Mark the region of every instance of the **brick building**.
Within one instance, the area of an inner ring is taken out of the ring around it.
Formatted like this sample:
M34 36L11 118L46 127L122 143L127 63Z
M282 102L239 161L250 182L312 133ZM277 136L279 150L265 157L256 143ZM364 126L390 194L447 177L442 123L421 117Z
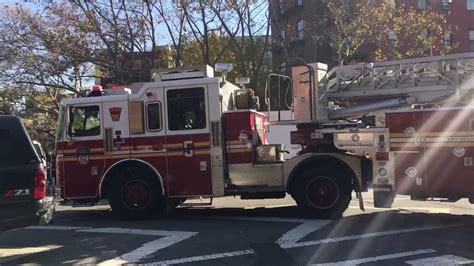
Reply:
M445 36L446 41L457 43L457 46L452 53L474 52L474 0L396 0L397 3L403 3L407 6L417 9L423 9L432 8L440 13L445 14L449 24L450 24L458 28L450 35Z
M288 58L300 58L307 62L334 62L334 55L331 49L328 45L318 45L314 39L314 32L319 29L314 26L317 15L324 16L324 5L321 0L269 0L269 9L272 22L272 39L273 67L274 71L279 71L284 70ZM441 13L445 13L449 23L457 28L457 30L445 36L445 42L457 43L457 46L452 53L458 53L474 51L474 0L391 0L397 3L402 3L417 9L424 9L431 8Z

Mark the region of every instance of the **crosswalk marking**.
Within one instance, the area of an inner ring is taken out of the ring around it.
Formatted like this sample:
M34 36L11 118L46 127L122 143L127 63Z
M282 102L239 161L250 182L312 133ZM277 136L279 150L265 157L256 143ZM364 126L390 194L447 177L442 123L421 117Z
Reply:
M285 245L294 244L302 239L311 233L316 231L327 225L331 221L325 220L313 220L315 221L306 222L300 225L299 225L286 233L276 241L281 246Z
M443 255L445 256L440 256L407 261L406 262L407 264L412 265L435 266L454 265L472 265L474 264L474 260L467 259L462 257L451 255Z
M396 230L377 232L364 234L333 238L324 239L312 241L300 242L294 242L292 241L284 244L280 244L281 248L286 249L309 246L346 241L368 238L383 236L394 235L398 234L415 232L431 230L440 229L458 226L462 226L464 224L453 224L455 225L432 226L428 226L418 227ZM148 265L165 265L194 262L217 259L238 256L246 255L256 253L252 248L247 250L243 250L228 252L204 255L201 256L187 257L170 260L160 261Z
M432 253L436 252L435 250L431 249L422 249L424 250L420 250L398 253L378 256L358 259L329 263L317 264L313 264L311 265L318 266L340 266L357 265L365 263L374 262L385 260L394 259L411 256Z
M102 266L115 265L119 265L137 262L146 257L160 250L175 244L198 234L198 232L171 231L124 228L116 228L114 227L106 228L74 227L70 226L30 226L25 229L42 230L58 230L65 231L69 230L81 233L97 233L120 234L140 235L151 236L160 236L160 238L147 243L138 248L127 253L109 260L97 264Z

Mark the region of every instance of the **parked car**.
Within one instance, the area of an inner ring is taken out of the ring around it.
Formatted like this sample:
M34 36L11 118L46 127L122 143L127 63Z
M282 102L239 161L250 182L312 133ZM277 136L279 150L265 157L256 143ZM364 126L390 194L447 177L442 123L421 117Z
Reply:
M0 231L30 225L52 223L55 207L54 199L47 194L47 182L46 159L41 157L41 151L37 153L35 147L19 117L13 116L0 116Z

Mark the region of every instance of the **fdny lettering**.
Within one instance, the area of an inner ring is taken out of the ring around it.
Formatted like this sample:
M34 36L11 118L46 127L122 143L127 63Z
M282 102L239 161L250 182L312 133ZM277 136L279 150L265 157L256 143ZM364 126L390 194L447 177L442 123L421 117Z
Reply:
M4 197L9 197L22 196L29 195L29 189L20 189L16 190L8 190L4 191Z
M193 141L184 141L184 156L187 157L192 157L194 154L193 145Z

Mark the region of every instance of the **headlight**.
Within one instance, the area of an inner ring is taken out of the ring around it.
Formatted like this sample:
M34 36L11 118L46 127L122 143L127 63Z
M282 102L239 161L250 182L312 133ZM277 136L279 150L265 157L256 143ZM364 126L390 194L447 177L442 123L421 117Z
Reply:
M379 175L382 176L386 176L388 172L387 169L383 168L380 168L378 171Z

